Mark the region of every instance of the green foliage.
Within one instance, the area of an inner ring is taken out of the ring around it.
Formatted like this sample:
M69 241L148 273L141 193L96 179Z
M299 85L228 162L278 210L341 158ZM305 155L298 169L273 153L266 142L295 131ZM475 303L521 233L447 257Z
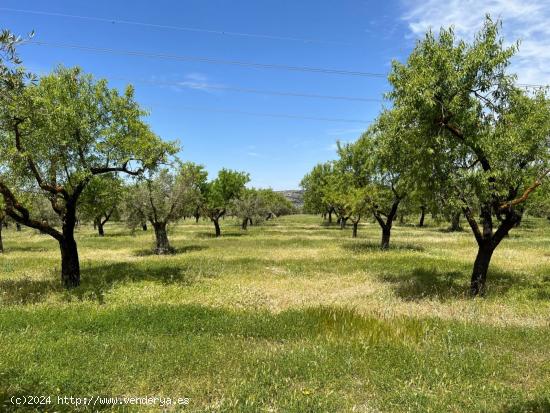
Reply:
M495 215L499 215L500 205L513 200L538 178L547 174L549 165L550 104L543 90L528 94L514 86L515 76L508 74L506 70L517 46L506 47L499 35L499 24L487 19L483 28L470 44L456 38L452 29L442 29L437 37L430 31L416 47L405 64L394 62L389 79L394 89L388 94L397 108L400 120L404 125L412 125L411 132L404 135L400 146L413 154L418 161L412 164L418 181L433 186L435 194L445 188L445 197L452 202L460 201L464 205L477 209L481 203L490 203Z
M300 184L304 191L304 212L313 214L329 212L333 207L325 202L325 190L328 177L332 174L333 166L330 162L315 165L310 173L305 175Z
M99 175L92 178L83 192L78 209L79 218L86 221L94 222L99 220L102 221L112 219L120 219L122 210L122 203L126 194L126 186L123 180L117 175L113 174Z
M244 220L243 228L246 229L247 224L247 220L250 220L257 225L265 220L270 210L268 204L266 197L264 197L261 191L256 189L251 189L245 188L242 192L239 198L232 199L230 204L229 211L230 214Z
M153 172L129 189L126 202L128 214L128 223L133 229L147 221L153 224L174 222L187 215L191 214L201 198L201 188L205 186L206 172L201 165L189 162L181 165L175 170L170 170L166 168Z
M245 188L245 184L250 181L249 174L230 170L224 168L219 171L217 178L209 182L205 185L203 209L206 216L212 219L220 218L224 214L231 204L232 200L240 198Z
M269 188L267 189L259 189L258 191L260 196L263 198L267 208L270 215L274 215L275 217L292 214L296 211L291 201L286 198L283 194L276 192Z

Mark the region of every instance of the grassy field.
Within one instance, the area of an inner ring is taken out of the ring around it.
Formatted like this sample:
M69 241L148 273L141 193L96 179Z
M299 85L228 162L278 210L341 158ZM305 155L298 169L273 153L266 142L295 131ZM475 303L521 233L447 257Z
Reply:
M152 255L152 231L131 233L123 225L107 225L105 238L97 237L91 227L80 228L78 236L82 270L82 285L72 292L62 290L59 279L59 253L55 240L30 230L4 232L5 254L0 257L0 411L18 411L9 398L24 395L62 396L144 396L189 397L189 403L181 411L294 412L550 412L550 226L547 222L527 220L497 249L490 269L487 298L473 300L466 297L471 266L475 255L475 241L469 232L448 233L433 223L427 227L395 226L391 250L379 251L379 227L374 223L361 226L358 240L350 239L351 231L322 225L319 216L290 216L242 232L233 220L224 220L221 239L212 238L212 224L184 222L171 229L170 238L178 254L159 257ZM34 406L37 411L73 411L73 405ZM127 406L125 411L144 411L148 408Z

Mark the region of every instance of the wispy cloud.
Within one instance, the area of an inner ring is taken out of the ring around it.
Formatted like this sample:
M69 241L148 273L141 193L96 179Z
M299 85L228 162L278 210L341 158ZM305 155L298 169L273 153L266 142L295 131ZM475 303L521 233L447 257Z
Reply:
M253 157L260 157L261 155L259 153L251 151L247 152L247 155Z
M512 69L517 74L519 83L544 84L550 84L550 1L546 0L427 0L420 2L416 0L403 0L405 11L403 18L408 24L411 33L415 36L421 36L430 28L436 30L442 27L454 26L456 34L465 39L471 39L480 28L487 13L494 18L503 19L503 34L507 42L521 41L519 53L514 57Z
M218 88L223 86L222 84L214 83L209 80L208 76L201 73L189 73L185 75L185 80L177 83L181 87L210 92L208 93L214 92Z
M212 81L206 74L196 72L192 72L183 75L183 81L181 74L173 74L166 76L151 76L151 81L156 82L162 87L168 88L174 91L180 91L183 89L190 89L202 91L209 93L221 93L224 86L223 84Z

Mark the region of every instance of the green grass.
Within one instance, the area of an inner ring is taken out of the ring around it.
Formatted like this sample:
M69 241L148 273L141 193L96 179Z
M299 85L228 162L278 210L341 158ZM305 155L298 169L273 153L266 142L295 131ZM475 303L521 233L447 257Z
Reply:
M34 395L65 396L145 396L188 397L191 401L182 411L285 412L550 412L550 224L528 219L497 249L489 272L487 298L471 300L467 296L469 274L476 250L470 232L449 233L432 223L427 227L395 226L390 251L378 250L379 230L375 223L361 225L358 240L350 239L351 231L323 225L318 217L292 215L243 232L233 220L224 220L222 239L213 239L211 224L183 222L171 228L170 237L177 254L160 257L151 254L153 240L151 231L130 233L123 225L107 225L105 238L97 237L88 226L78 232L83 284L72 292L61 289L59 278L59 253L55 241L31 230L4 231L5 254L0 257L0 411L18 411L10 401L12 396ZM75 406L37 406L36 411L74 411ZM147 411L146 407L126 407L124 411ZM100 406L104 410L121 411L117 406ZM29 405L18 410L33 411Z

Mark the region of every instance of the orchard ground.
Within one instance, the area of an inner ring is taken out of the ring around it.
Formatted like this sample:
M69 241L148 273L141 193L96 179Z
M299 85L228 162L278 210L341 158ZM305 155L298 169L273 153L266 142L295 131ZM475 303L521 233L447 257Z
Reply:
M158 396L190 398L184 411L285 412L475 412L550 412L550 225L547 220L526 219L496 250L490 269L486 298L468 299L469 276L476 251L475 240L469 231L451 233L432 222L422 229L412 225L394 226L390 251L379 251L380 229L376 223L361 224L358 239L351 239L351 229L322 225L320 216L288 216L242 232L237 221L226 218L222 223L222 238L215 239L211 222L183 222L171 227L169 239L178 252L167 256L153 256L153 231L131 233L124 225L108 224L105 238L98 237L90 226L81 227L77 234L82 270L82 286L66 292L59 281L60 258L56 241L31 229L3 231L6 253L0 257L0 411L18 410L9 400L13 395L112 396ZM35 406L36 411L72 411L74 406Z

